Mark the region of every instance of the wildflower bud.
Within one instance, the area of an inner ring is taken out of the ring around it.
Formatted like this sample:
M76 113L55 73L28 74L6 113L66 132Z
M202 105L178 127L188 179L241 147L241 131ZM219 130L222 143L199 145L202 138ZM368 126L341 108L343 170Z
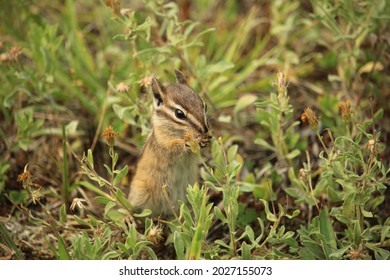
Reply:
M374 153L375 149L375 145L376 143L374 139L370 139L367 144L367 149L371 152L369 153Z
M278 91L280 92L284 92L286 89L286 84L285 77L284 73L280 72L279 71L277 75L278 77Z
M351 114L352 114L351 106L349 102L349 100L346 100L342 102L338 105L339 112L341 113L342 117L345 122L349 122Z
M302 167L299 171L299 177L302 179L306 179L307 177L307 171L303 168Z
M308 122L311 128L317 130L318 128L318 119L315 113L311 108L307 107L304 111L304 112L301 116L302 123L303 122Z
M113 146L115 142L115 137L119 135L118 133L114 131L111 125L105 129L102 134L102 137L105 138L106 142L109 146Z

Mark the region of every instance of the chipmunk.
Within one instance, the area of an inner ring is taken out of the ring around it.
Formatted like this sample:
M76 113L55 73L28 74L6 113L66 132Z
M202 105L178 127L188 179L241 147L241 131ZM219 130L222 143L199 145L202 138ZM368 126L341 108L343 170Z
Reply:
M206 111L206 104L201 98L188 84L186 78L182 72L175 70L177 83L166 87L161 84L156 77L152 78L152 89L154 100L154 110L151 121L152 129L142 150L130 188L128 199L133 206L138 209L151 209L154 216L172 214L172 210L169 205L169 201L173 203L175 213L178 209L178 200L185 201L187 186L195 183L198 175L198 165L197 156L190 150L190 141L194 141L201 147L207 146L211 138ZM162 188L166 188L169 200L164 196Z

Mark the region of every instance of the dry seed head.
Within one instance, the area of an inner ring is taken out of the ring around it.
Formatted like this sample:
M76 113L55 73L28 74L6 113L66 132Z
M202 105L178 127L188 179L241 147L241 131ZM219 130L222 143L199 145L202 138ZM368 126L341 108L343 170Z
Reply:
M350 117L352 113L351 104L350 106L349 100L346 100L342 102L338 105L338 108L341 114L344 121L347 122L350 120Z
M21 53L22 53L22 49L21 48L16 46L17 47L12 47L8 52L8 53L10 60L16 60Z
M149 231L147 237L147 239L153 243L154 245L158 245L163 239L163 230L161 226L159 225L155 226L152 226Z
M97 227L95 230L96 235L101 238L103 236L105 229L102 227Z
M346 255L352 260L364 260L366 256L366 252L363 249L362 243L361 245L360 243L357 249L351 248L349 253Z
M316 129L318 129L318 119L315 112L309 107L308 106L305 110L304 108L304 112L301 116L301 120L304 122L308 122L311 128Z
M115 143L115 137L119 135L116 131L115 132L110 124L104 131L103 130L102 137L105 138L107 144L111 146Z
M23 188L26 189L32 182L32 177L30 172L26 170L22 173L23 174L18 175L17 181L23 183Z
M42 196L41 191L40 193L41 188L39 188L37 189L32 192L32 199L34 204L36 204L36 203Z
M127 18L130 14L132 10L128 8L123 8L120 10L120 14L123 16L127 16Z
M76 208L76 207L81 210L84 209L85 209L85 207L83 203L87 201L86 200L81 198L74 198L70 207L70 208L73 212Z
M146 76L140 81L140 85L146 88L147 87L149 87L152 83L153 76Z
M114 15L119 15L121 3L120 0L106 0L105 2L106 6L111 7L112 9L112 13L113 11Z
M128 92L130 88L126 83L122 82L116 85L116 91L121 92Z

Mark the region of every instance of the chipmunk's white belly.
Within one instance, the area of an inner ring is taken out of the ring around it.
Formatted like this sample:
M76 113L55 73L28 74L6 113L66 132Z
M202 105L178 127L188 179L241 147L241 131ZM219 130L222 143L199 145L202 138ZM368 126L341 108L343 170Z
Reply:
M169 196L175 208L179 207L178 201L186 201L186 194L188 185L193 185L197 180L197 164L196 155L188 153L178 157L176 162L172 165L170 169L170 173L168 176L167 185Z

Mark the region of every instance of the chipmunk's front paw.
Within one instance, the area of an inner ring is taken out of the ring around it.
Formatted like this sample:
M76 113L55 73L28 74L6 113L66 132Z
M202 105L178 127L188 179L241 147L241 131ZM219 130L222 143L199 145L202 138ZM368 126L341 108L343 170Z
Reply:
M206 134L208 135L204 135L200 136L199 145L199 146L203 148L204 147L208 146L210 144L212 137L213 136Z
M201 149L200 148L206 147L210 142L212 137L209 135L200 135L195 132L195 131L191 131L187 133L184 138L186 147L190 149L193 152L197 152Z

